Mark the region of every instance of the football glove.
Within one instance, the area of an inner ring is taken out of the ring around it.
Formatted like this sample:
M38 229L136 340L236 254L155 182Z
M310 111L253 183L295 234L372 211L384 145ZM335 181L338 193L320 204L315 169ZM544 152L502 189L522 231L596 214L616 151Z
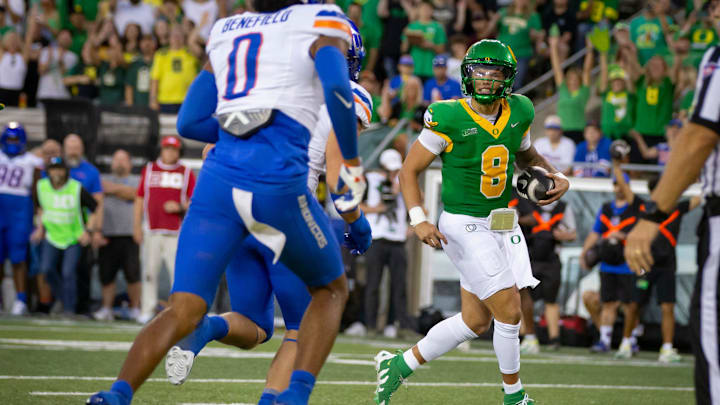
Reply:
M348 190L341 194L331 193L331 197L338 212L342 214L353 211L359 204L362 200L367 186L363 174L363 166L348 166L343 164L340 169L337 190L342 190L346 185Z
M372 240L372 234L370 225L362 211L359 218L353 222L349 224L349 231L344 234L344 239L343 246L349 250L352 255L356 256L364 254L370 247Z

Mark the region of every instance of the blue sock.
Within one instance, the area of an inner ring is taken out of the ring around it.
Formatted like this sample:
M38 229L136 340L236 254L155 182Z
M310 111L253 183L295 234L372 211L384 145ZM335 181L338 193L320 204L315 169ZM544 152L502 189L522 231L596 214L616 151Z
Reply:
M229 327L228 323L224 318L219 316L206 317L209 322L209 337L213 340L218 340L226 337L229 331Z
M205 316L192 333L181 340L178 344L178 346L185 350L190 350L197 356L198 354L210 341L220 339L228 335L229 327L227 321L223 318L219 316L213 316L211 317Z
M133 391L130 385L126 381L118 380L113 383L111 387L111 391L116 392L126 399L128 404L131 402L133 395Z
M314 376L310 373L306 371L302 370L296 370L292 373L288 391L294 392L297 396L297 398L302 400L306 404L312 391L316 380Z
M273 389L267 388L263 391L263 392L259 401L257 405L273 405L279 393L279 392Z
M27 294L24 292L17 292L16 297L17 297L16 299L25 303L27 303Z

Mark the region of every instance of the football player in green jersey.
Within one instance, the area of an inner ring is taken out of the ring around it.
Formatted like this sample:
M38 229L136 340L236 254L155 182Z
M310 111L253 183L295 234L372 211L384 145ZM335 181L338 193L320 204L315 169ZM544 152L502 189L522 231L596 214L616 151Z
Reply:
M406 158L400 173L402 190L415 232L424 243L434 247L442 247L460 273L462 312L437 324L411 349L393 355L383 350L376 357L378 384L375 395L376 404L387 405L392 395L409 375L421 364L434 359L486 331L494 317L493 343L503 380L504 404L522 405L535 403L525 392L519 379L520 357L518 336L521 316L519 289L536 286L539 282L532 276L526 243L518 226L515 210L507 208L511 198L514 163L523 169L531 165L545 168L556 185L542 204L548 204L560 198L569 188L569 181L545 160L530 143L529 129L534 117L534 107L527 97L511 93L516 70L516 60L510 48L498 40L481 40L470 47L461 65L462 85L467 98L430 104L425 115L425 127ZM428 221L422 204L418 175L429 166L437 155L442 158L442 198L444 209L437 227Z

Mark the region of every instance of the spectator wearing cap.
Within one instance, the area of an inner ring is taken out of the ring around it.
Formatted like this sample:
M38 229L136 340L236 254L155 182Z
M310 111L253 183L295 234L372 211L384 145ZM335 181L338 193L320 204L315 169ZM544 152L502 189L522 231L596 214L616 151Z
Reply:
M80 182L71 178L65 159L58 156L50 159L47 169L47 177L38 181L36 188L36 196L41 225L34 231L32 239L37 241L42 240L41 257L41 271L50 283L54 296L60 299L65 314L75 313L78 300L77 283L77 268L82 255L82 247L89 245L96 217L92 214L86 219L84 211L94 212L98 206L96 201ZM59 261L61 272L56 272Z
M387 149L380 156L380 170L367 172L368 190L367 197L361 207L366 214L372 230L373 243L366 255L367 274L366 278L365 307L366 326L372 333L378 329L377 321L378 313L380 284L385 266L389 268L392 290L390 307L395 311L388 316L399 323L400 330L404 332L412 327L407 311L406 279L407 259L405 248L408 226L406 221L405 206L400 190L398 174L402 164L401 154L396 149ZM385 328L385 334L389 337L396 337L397 327L391 324Z
M111 174L103 175L102 182L105 197L104 202L104 217L102 231L103 240L98 252L99 272L102 289L102 308L93 314L94 319L109 321L114 319L112 308L115 297L115 281L118 271L122 268L127 285L127 292L130 299L130 319L136 319L139 315L140 289L140 275L139 248L133 239L133 205L139 180L139 176L131 174L132 165L130 156L125 150L119 149L113 155L111 165Z
M574 175L577 177L608 177L611 159L610 154L610 147L611 141L607 138L603 136L599 126L594 122L590 122L586 127L584 133L585 140L577 145L574 162L577 163L574 167Z
M571 175L572 171L572 165L575 154L576 145L570 138L563 136L562 126L560 118L554 114L546 118L545 123L545 136L535 141L534 145L538 152L543 156L558 170L567 175Z
M590 97L590 82L594 52L590 51L585 54L584 63L582 71L573 66L563 72L559 51L560 36L552 34L549 38L551 63L558 95L557 113L561 120L564 134L576 143L582 142L582 132L586 125L585 110ZM592 50L592 46L587 39L588 50Z
M626 72L620 67L616 65L608 66L608 56L607 52L600 52L600 79L598 85L598 92L602 98L601 117L601 126L603 134L613 140L626 138L633 126L634 112L636 101L632 85Z
M160 156L156 161L148 163L143 170L135 199L134 214L133 236L136 243L142 246L141 313L137 321L144 324L154 316L158 298L158 277L162 264L168 270L171 284L173 279L175 258L179 231L184 214L188 208L195 185L195 175L189 168L179 163L182 145L179 136L165 136L161 142Z
M97 248L101 245L102 236L99 231L103 225L103 195L100 174L98 169L84 158L84 145L82 139L76 134L69 134L63 141L63 149L65 162L70 170L70 177L80 182L85 189L91 194L96 201L98 206L95 215L94 227L89 227L92 247L83 247L82 253L77 272L77 288L78 298L77 312L84 314L90 311L90 289L91 269L93 264L94 252L92 248Z
M460 83L448 77L448 69L447 67L448 59L446 55L441 54L436 56L433 60L433 77L425 82L423 95L423 99L426 104L430 104L437 101L455 99L461 98L463 94L460 85Z
M168 48L157 51L154 56L151 72L150 107L163 113L170 114L177 114L187 91L198 70L198 58L185 45L185 38L182 28L178 25L172 25L170 35L170 43ZM193 47L197 47L196 42L189 42Z
M434 57L445 50L447 39L444 27L438 22L432 19L434 8L433 4L428 1L423 1L419 4L417 12L418 18L410 23L405 29L402 38L402 53L409 52L415 62L414 71L415 75L420 77L423 82L431 78L433 74L432 63Z
M388 122L389 119L394 118L400 119L405 118L412 119L416 109L422 103L422 83L418 77L413 74L414 66L413 58L409 55L403 55L400 59L397 67L399 74L392 78L384 87L382 93L382 102L378 108L378 112L382 122Z

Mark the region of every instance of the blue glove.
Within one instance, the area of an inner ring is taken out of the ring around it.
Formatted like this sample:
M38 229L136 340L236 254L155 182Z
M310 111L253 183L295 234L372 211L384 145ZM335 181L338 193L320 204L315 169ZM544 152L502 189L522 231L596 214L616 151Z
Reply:
M352 255L356 256L364 254L368 250L371 245L372 239L372 234L370 225L362 211L361 212L360 217L349 225L349 232L344 234L344 239L343 246L349 250Z

